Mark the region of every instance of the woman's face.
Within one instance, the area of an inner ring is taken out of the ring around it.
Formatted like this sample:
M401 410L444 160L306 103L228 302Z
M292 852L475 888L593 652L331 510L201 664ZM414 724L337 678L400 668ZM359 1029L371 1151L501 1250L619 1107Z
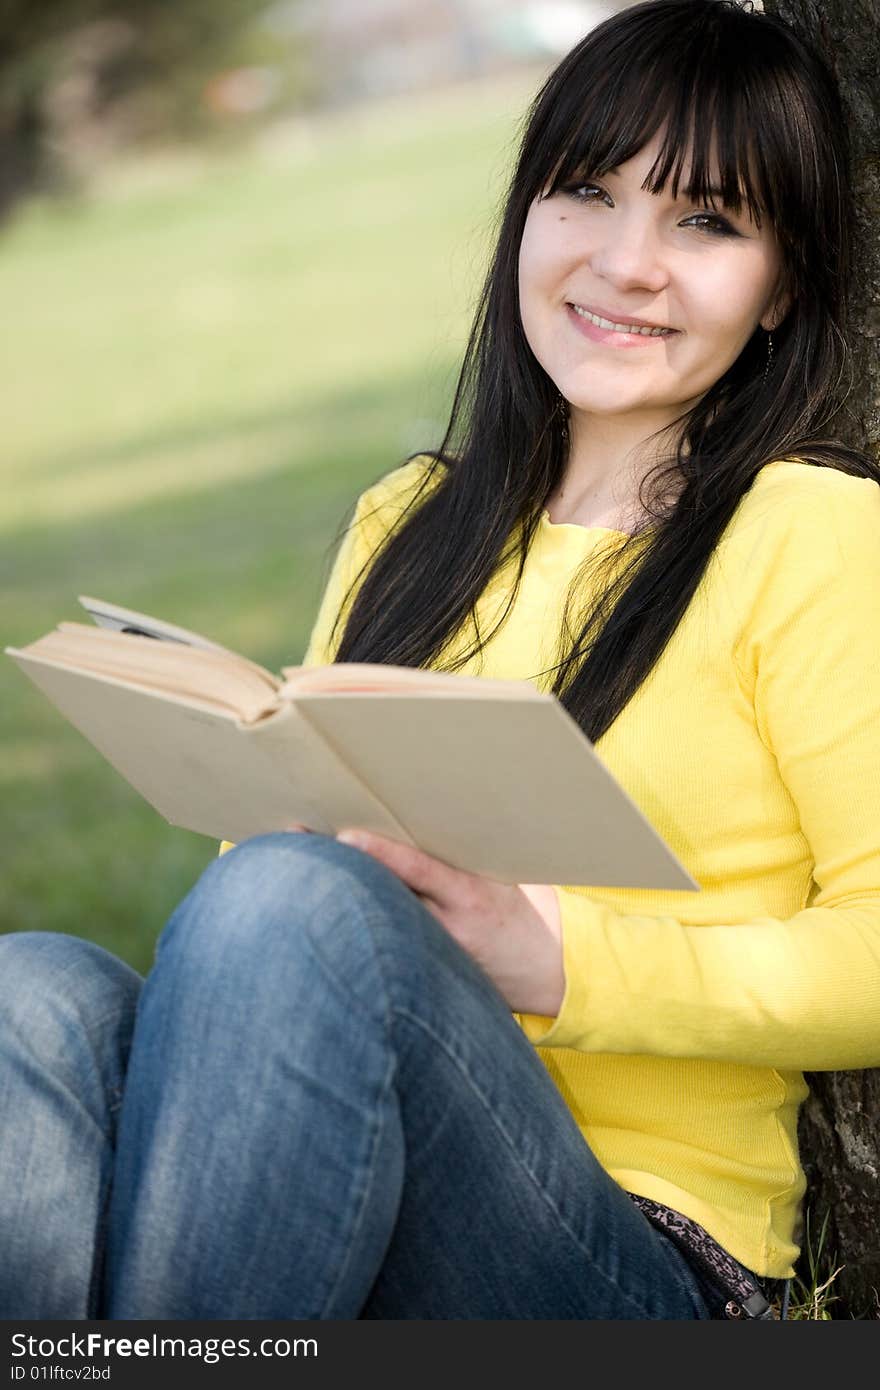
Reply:
M691 202L681 190L673 201L669 185L656 196L640 187L659 151L659 135L631 160L593 182L571 186L530 205L519 256L520 313L525 334L535 356L576 412L605 415L638 412L653 429L670 422L695 403L735 361L757 326L774 327L784 311L776 304L781 265L777 241L765 218L760 231L745 208L737 215L716 200L717 210ZM639 323L661 331L638 333Z

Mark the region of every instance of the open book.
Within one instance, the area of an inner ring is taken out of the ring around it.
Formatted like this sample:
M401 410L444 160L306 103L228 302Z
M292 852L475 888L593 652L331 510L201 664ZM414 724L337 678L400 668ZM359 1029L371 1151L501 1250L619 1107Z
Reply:
M348 825L363 827L422 849L452 865L505 882L597 885L660 889L700 888L600 759L592 744L554 695L538 691L529 681L472 677L378 664L336 664L319 668L285 667L279 675L197 634L93 598L79 599L98 625L67 622L22 649L5 649L59 710L170 823L217 838L238 841L297 822L329 835Z

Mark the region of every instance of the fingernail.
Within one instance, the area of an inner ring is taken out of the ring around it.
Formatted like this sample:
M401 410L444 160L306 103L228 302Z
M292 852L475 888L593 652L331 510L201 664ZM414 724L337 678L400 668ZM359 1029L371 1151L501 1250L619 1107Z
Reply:
M345 829L339 832L335 838L340 842L360 848L364 847L367 841L367 836L356 830Z

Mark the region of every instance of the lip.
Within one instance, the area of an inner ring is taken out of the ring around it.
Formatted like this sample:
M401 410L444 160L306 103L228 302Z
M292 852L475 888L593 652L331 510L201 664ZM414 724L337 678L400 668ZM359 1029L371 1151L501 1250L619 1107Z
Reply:
M605 311L586 305L577 306L616 322L632 322L634 332L622 332L615 330L602 328L577 313L571 302L566 302L565 311L569 322L580 335L593 342L609 346L618 350L631 349L668 342L672 336L677 335L678 330L673 330L667 334L648 335L635 331L639 326L652 327L663 327L631 318L614 318Z
M578 302L577 307L615 323L630 324L636 327L659 328L671 329L671 326L645 320L623 313L592 304Z

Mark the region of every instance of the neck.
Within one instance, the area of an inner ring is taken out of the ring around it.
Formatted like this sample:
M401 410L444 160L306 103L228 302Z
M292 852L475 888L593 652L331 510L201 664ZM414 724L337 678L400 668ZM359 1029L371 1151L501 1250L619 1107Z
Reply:
M553 492L549 505L552 521L577 521L584 525L604 524L610 519L636 521L640 515L639 488L646 475L675 444L670 420L626 415L589 415L570 406L569 417L570 449L564 473Z

